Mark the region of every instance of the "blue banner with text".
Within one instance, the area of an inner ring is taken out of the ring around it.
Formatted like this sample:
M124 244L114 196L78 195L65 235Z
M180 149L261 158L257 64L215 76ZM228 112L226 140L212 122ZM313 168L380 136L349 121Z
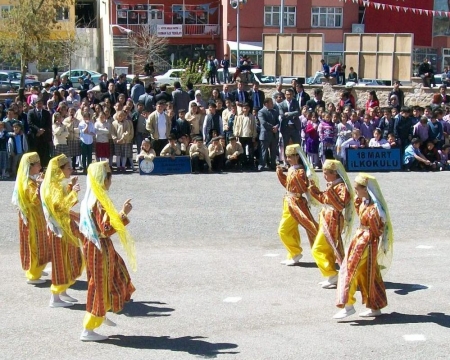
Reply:
M378 148L361 148L359 149L346 149L347 153L346 160L346 167L347 171L360 171L367 172L390 171L398 171L402 169L401 152L399 148L388 149Z
M187 174L191 173L191 164L189 156L177 156L173 159L170 157L157 157L152 161L150 160L140 159L139 164L139 169L140 175L159 175L182 174Z

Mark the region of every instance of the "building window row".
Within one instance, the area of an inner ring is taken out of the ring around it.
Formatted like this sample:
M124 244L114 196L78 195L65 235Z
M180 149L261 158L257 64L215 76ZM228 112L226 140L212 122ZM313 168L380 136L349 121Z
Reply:
M343 21L343 7L311 7L311 27L316 28L341 28ZM264 11L264 26L280 26L281 8L280 6L265 6ZM283 24L286 27L296 27L296 7L286 6L284 7Z
M265 6L264 17L264 26L280 26L281 8L280 6ZM296 7L290 6L285 6L284 8L283 21L283 25L287 27L296 27Z

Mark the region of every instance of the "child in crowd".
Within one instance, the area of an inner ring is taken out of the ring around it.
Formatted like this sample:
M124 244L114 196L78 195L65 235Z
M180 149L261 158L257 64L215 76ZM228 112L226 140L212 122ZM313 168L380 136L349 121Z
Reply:
M111 129L111 136L114 142L114 153L116 157L117 165L117 170L120 172L125 172L126 159L132 157L132 147L133 131L133 127L132 123L126 120L126 115L123 111L119 111L113 116L114 120Z
M168 137L168 142L161 151L160 156L170 157L175 160L175 156L181 156L181 149L177 141L175 134L170 134Z
M139 162L139 159L143 159L153 161L153 160L156 156L156 155L155 151L151 148L151 143L150 139L147 138L142 141L140 153L137 156L137 162Z
M218 137L214 137L208 147L209 157L211 161L211 167L214 172L221 172L223 171L224 163L225 156L224 149L220 143L220 139Z
M67 156L68 152L67 138L69 134L69 132L66 126L63 122L63 118L59 112L55 112L52 117L53 119L52 124L53 122L52 129L53 136L54 152L54 156L59 156L57 155L63 154Z
M225 165L226 169L230 170L236 168L241 171L244 158L242 145L238 142L236 136L230 136L229 143L226 148L226 160Z
M6 132L4 124L1 120L0 123L0 168L1 174L0 179L6 179L8 178L7 173L9 160L8 162L8 153L7 151L9 135L7 131Z
M440 155L433 142L434 141L427 141L427 142L422 152L426 159L430 162L431 170L433 171L437 171L442 170L441 164L441 160Z
M423 144L428 138L428 119L425 115L420 118L420 121L413 126L413 137L419 138Z
M419 171L425 168L431 168L431 162L421 153L420 148L421 142L419 138L414 138L411 140L411 144L406 147L403 158L404 169L408 171Z
M375 128L371 122L371 118L369 114L367 113L365 113L363 118L363 122L360 127L361 136L363 136L366 140L370 140L372 137L373 132Z
M387 140L391 148L398 148L398 147L395 136L393 133L389 133L387 137Z
M373 138L371 138L368 144L369 149L370 148L379 148L390 149L390 145L388 141L386 139L382 138L382 133L381 129L377 128L376 128L373 133Z
M306 134L306 150L308 158L310 162L315 168L319 168L319 150L320 140L318 130L319 125L318 120L318 115L314 111L311 115L311 119L308 121L305 132Z
M13 136L10 136L8 140L8 153L10 160L10 168L12 177L16 177L21 158L29 149L28 145L27 138L23 131L23 127L22 122L16 121L13 126Z
M355 129L352 131L352 135L351 139L349 139L342 143L341 148L341 152L340 156L343 161L344 165L346 162L346 149L348 148L352 149L356 149L360 147L360 131L359 129Z
M93 143L95 136L95 126L91 121L89 112L85 111L82 115L83 115L83 120L79 124L79 131L81 142L81 154L82 166L84 174L88 173L87 172L87 168L92 162Z
M380 119L379 124L379 128L381 129L382 133L382 138L387 139L389 133L393 133L394 129L395 120L392 116L391 108L384 108L383 111L383 117Z
M332 117L330 113L325 112L323 115L323 121L321 121L318 127L318 132L320 140L319 155L321 155L322 164L325 162L326 158L325 154L328 149L332 152L335 146L336 135L335 132L335 126L332 121Z
M80 121L75 118L75 109L70 108L68 112L68 117L65 118L63 122L66 127L68 131L68 135L67 140L68 150L67 157L72 158L72 168L76 169L77 162L77 158L81 155L81 144L79 126ZM79 161L80 166L82 161Z
M438 152L440 156L440 164L443 170L450 170L450 163L449 156L450 148L450 144L446 144L444 145L443 145L441 150L438 150Z
M181 154L184 156L189 155L190 146L191 146L190 142L190 138L189 134L182 134L178 140L180 145Z
M337 126L337 130L336 151L336 158L341 161L341 147L342 143L351 138L351 134L353 129L352 125L347 121L348 117L349 116L343 113L341 117L341 121Z
M96 155L96 161L108 161L110 156L110 146L109 142L111 137L110 132L111 125L107 121L105 114L101 111L97 116L97 119L95 123L96 141L95 149Z
M192 170L194 174L199 174L199 172L211 172L211 162L209 156L209 152L207 148L203 142L203 138L197 137L194 144L191 146L190 151L191 162Z

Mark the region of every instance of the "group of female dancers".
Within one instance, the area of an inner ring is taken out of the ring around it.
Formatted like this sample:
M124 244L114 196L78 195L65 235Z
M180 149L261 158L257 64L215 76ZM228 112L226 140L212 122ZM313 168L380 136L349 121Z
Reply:
M44 175L40 173L41 167L39 156L36 152L24 154L21 160L12 199L13 203L19 210L20 253L22 265L29 284L41 284L45 282L41 277L48 275L44 270L47 264L51 262L51 289L50 307L55 308L73 306L78 300L67 294L68 289L82 273L86 266L88 288L85 315L80 339L84 341L99 341L109 338L93 331L103 323L115 327L115 323L106 317L106 311L119 312L130 298L135 289L124 261L115 250L110 237L113 233L117 232L134 270L136 265L134 242L125 227L128 223L128 213L133 209L129 199L124 203L121 212L117 211L108 195L108 191L112 181L112 174L108 162L99 162L91 164L88 169L86 193L78 214L71 209L77 204L80 187L77 177L71 177L72 171L70 159L63 155L52 158Z
M285 155L290 166L286 175L281 167L277 168L278 179L286 189L283 206L283 212L278 231L281 240L288 252L287 259L282 261L283 265L291 266L297 264L303 256L298 228L300 224L306 231L311 247L313 257L319 269L326 280L319 283L321 287L327 289L337 287L337 297L336 306L342 309L333 318L342 319L354 314L355 293L358 287L361 292L362 301L368 309L360 314L361 317L375 317L381 315L381 309L387 306L386 290L380 273L388 270L392 257L393 233L388 208L376 179L371 175L361 173L357 176L353 187L341 163L335 160L326 160L323 166L323 175L327 183L327 188L322 192L318 187L318 180L313 168L300 146L296 144L286 147ZM322 204L318 224L310 213L310 205ZM355 215L359 216L360 223L353 237L349 243L353 220ZM336 268L336 262L339 266L339 272Z

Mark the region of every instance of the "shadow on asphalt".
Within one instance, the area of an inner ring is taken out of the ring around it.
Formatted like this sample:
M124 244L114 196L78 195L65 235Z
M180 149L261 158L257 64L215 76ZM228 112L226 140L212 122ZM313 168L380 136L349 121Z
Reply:
M123 309L120 313L126 316L133 317L155 317L170 316L169 312L173 312L174 310L173 308L165 307L157 307L151 305L167 305L164 303L159 302L141 301L131 301L128 303L126 303Z
M314 262L300 262L294 265L294 266L298 267L307 268L317 268L317 264Z
M168 336L157 337L151 336L135 336L113 335L103 342L101 343L107 343L121 347L140 349L163 350L168 350L178 352L183 352L208 358L215 358L219 355L228 354L237 354L240 352L222 351L224 350L237 348L238 344L228 343L211 343L200 339L206 339L205 337L197 336L188 336L176 338L172 338Z
M405 324L428 323L433 323L443 327L450 328L450 316L443 313L430 312L426 315L406 314L394 312L388 314L383 314L382 316L371 319L367 319L344 321L340 321L340 323L348 323L352 326L365 326L384 325Z
M412 292L428 289L428 286L423 285L419 284L408 284L402 283L384 282L386 290L387 289L396 289L394 292L399 295L407 295Z
M87 291L88 287L88 285L87 281L82 280L78 280L69 288L72 289L82 291Z

